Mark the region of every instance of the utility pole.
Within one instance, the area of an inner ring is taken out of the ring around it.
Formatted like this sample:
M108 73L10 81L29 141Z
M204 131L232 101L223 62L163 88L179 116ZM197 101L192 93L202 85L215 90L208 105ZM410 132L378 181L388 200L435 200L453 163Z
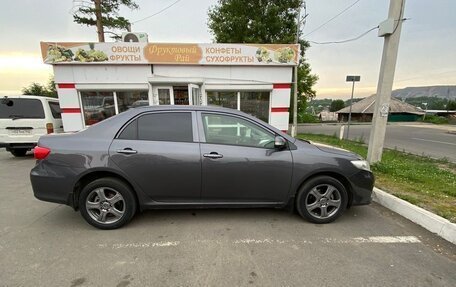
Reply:
M105 42L104 35L104 30L102 22L102 18L101 1L103 0L96 0L94 1L95 5L96 24L97 27L98 39L99 42Z
M403 13L405 6L405 0L390 0L388 19L380 24L379 36L384 36L384 42L383 51L376 96L373 118L368 150L367 159L370 163L374 163L380 161L382 156L385 135L392 89L397 58L398 49L403 18Z

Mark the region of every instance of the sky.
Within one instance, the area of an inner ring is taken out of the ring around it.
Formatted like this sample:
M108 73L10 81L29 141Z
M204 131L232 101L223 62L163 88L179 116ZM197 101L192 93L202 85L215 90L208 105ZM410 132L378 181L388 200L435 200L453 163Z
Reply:
M7 1L3 0L0 12L0 32L3 38L0 42L0 95L20 92L21 88L33 82L46 83L52 74L52 67L42 63L39 42L44 41L97 41L96 28L77 25L72 21L72 12L80 1L66 0L27 0ZM456 85L456 18L454 14L456 7L456 0L406 0L404 17L411 18L403 23L395 76L394 88L435 85ZM360 75L362 80L356 84L354 97L364 97L375 93L377 84L383 46L383 38L376 36L378 31L374 30L361 39L343 44L321 45L314 44L308 49L306 57L312 68L313 72L319 76L319 80L315 87L318 98L350 98L351 84L344 81L347 74ZM132 25L133 31L148 33L150 42L188 42L199 43L212 42L213 37L207 27L207 11L211 6L217 4L217 0L181 0L168 9L155 16ZM308 35L305 39L317 42L336 41L353 38L375 26L387 18L389 0L361 0L347 11L320 29ZM305 36L357 0L308 0L306 2L308 17L302 32ZM132 22L142 19L159 11L175 2L177 0L136 0L140 10L121 9L121 14Z

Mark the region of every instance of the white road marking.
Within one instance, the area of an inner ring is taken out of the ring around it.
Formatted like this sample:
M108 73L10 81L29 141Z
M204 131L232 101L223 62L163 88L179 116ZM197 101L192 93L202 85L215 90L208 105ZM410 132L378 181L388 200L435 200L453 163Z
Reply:
M419 140L424 141L437 143L451 145L455 145L456 147L456 143L452 143L439 141L424 139L418 138L411 138L414 140Z
M383 244L401 243L399 244L418 243L422 242L417 237L413 236L369 236L370 237L338 238L320 238L309 240L287 240L266 238L258 239L249 238L232 240L197 240L185 242L177 241L144 242L124 243L115 243L111 245L105 244L98 244L99 248L123 249L142 248L151 248L174 247L181 245L192 245L197 244L204 245L215 244L256 245L289 245L293 248L297 249L297 245L324 244L362 244L366 243Z

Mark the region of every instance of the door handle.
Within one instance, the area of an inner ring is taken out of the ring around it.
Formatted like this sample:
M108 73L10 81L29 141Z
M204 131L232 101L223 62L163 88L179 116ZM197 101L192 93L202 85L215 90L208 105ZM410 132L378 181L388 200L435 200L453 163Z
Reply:
M117 152L117 153L124 154L137 154L137 151L130 148L126 148L122 149L118 149Z
M219 154L215 152L210 152L212 153L207 153L203 154L204 157L209 158L215 159L222 158L223 158L223 155Z

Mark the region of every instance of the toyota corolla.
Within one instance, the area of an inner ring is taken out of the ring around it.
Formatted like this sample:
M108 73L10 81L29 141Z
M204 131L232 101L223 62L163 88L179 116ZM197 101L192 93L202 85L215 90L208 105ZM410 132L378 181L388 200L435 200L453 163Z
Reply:
M294 207L301 216L314 223L328 223L334 221L350 206L370 204L374 178L368 163L359 156L347 151L296 139L257 119L239 111L221 108L196 106L155 106L131 109L76 133L42 136L34 152L37 163L30 173L34 196L41 200L69 205L80 213L89 224L102 229L116 229L128 223L138 211L161 208L229 208L262 207L279 208Z

